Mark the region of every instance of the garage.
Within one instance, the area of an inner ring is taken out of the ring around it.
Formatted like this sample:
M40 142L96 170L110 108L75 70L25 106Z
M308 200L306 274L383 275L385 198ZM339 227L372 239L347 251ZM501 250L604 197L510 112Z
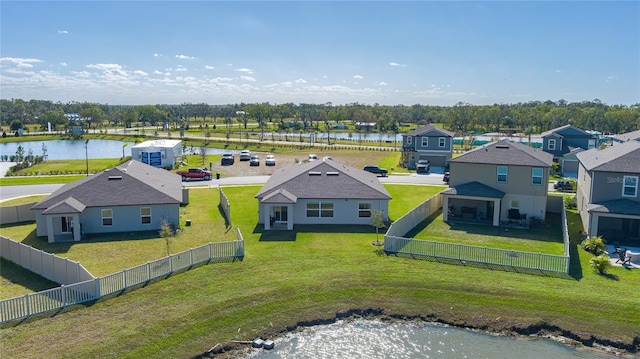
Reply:
M438 167L445 167L446 163L446 156L434 155L420 155L419 159L422 160L427 160L429 161L431 166Z

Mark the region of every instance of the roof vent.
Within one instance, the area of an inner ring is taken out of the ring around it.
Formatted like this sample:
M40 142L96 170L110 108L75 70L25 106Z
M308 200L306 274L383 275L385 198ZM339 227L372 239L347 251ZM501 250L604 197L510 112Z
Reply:
M110 176L109 175L108 180L121 180L122 178L122 176Z
M339 174L339 172L332 171L330 172L326 172L327 176L338 176Z
M309 174L309 176L321 176L322 173L317 171L310 171Z
M509 145L497 145L494 147L501 149L508 149L509 147Z

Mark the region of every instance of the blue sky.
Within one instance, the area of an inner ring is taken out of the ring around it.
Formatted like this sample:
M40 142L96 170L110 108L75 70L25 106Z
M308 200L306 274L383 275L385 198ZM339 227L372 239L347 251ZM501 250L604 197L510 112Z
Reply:
M0 97L11 98L126 104L174 104L186 102L215 104L264 102L277 103L354 103L454 105L460 101L476 105L565 99L570 102L598 99L608 104L632 104L640 102L640 1L572 1L560 2L486 1L340 2L315 1L311 2L125 1L42 1L0 1L1 22L0 49Z

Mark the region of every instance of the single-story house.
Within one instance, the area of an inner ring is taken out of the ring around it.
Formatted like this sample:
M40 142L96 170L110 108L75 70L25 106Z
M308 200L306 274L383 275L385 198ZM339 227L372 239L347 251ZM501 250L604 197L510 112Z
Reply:
M384 222L388 220L388 203L391 197L375 175L366 171L354 168L332 160L325 160L291 165L280 169L273 173L256 196L259 202L259 224L264 224L265 230L276 229L292 230L295 224L346 224L369 225L372 211L381 210Z
M35 212L37 236L47 236L49 243L60 241L80 241L84 234L135 231L159 230L163 221L175 226L179 224L180 205L186 203L187 191L183 192L181 178L174 173L133 160L116 167L65 185L31 208Z

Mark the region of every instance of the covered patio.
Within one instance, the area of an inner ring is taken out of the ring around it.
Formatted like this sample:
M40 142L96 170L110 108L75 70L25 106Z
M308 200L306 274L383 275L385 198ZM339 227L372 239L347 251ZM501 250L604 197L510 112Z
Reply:
M609 243L613 245L640 247L640 203L626 199L613 200L588 205L587 209L590 215L590 229L589 231L591 236L601 236Z
M261 203L264 204L264 226L265 230L293 230L293 206L297 201L297 197L284 189L279 189L262 199Z
M448 209L443 211L443 221L460 221L472 223L485 224L496 226L500 226L500 205L505 193L485 185L478 182L471 182L446 189L442 192L443 198L443 208Z

